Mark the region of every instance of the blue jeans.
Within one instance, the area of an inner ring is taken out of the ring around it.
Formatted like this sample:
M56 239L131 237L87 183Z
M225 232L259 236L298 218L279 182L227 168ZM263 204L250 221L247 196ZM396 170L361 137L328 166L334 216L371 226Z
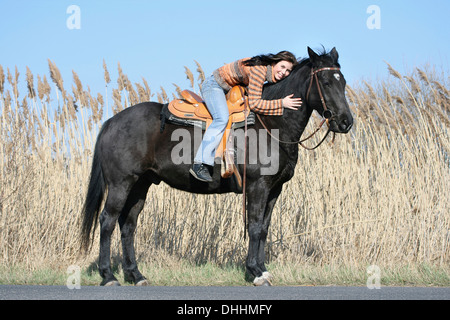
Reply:
M214 159L216 150L220 143L226 128L228 122L229 116L228 108L226 100L225 91L217 82L213 76L208 77L202 85L201 93L203 98L206 103L207 107L213 118L211 125L206 130L199 148L194 159L194 163L202 163L213 166L214 164Z

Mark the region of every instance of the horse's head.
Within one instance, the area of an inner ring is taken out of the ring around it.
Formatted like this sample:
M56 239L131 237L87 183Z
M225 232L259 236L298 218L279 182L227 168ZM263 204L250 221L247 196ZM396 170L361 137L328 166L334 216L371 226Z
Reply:
M315 109L328 120L331 131L339 133L347 133L353 125L353 118L347 101L345 95L346 80L340 70L340 66L338 62L338 53L335 47L328 54L318 55L312 49L308 47L309 58L312 65L311 72L311 77L307 94L307 103Z

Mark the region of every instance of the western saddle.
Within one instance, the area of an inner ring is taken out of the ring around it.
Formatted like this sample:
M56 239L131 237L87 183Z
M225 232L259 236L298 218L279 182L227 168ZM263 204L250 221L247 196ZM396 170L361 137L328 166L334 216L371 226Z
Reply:
M229 118L224 135L216 151L215 157L218 157L222 159L221 174L222 178L228 178L235 174L238 184L242 187L242 180L234 162L234 149L231 143L232 135L230 135L233 124L245 122L246 118L250 112L246 107L245 98L245 89L239 86L235 86L226 95L229 113ZM168 106L169 112L174 116L181 119L196 120L204 122L206 130L212 122L213 118L208 110L206 105L202 98L190 90L185 90L181 92L182 99L177 99L170 102Z

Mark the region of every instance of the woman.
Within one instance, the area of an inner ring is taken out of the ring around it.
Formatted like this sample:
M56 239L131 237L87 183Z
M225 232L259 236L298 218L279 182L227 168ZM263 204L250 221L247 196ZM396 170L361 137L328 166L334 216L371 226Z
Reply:
M262 100L262 94L263 86L265 82L275 83L287 77L297 63L295 56L291 53L287 51L282 51L276 54L261 55L250 58L242 59L226 65L214 71L212 76L206 79L202 87L202 96L213 118L212 122L205 133L203 139L194 159L194 163L190 171L193 176L199 180L206 182L212 182L211 172L214 165L214 156L225 130L229 117L228 109L225 95L233 86L240 85L248 87L248 92L249 106L252 111L266 115L282 116L284 108L295 110L301 106L302 102L300 98L293 98L293 94L289 95L282 99L276 100Z

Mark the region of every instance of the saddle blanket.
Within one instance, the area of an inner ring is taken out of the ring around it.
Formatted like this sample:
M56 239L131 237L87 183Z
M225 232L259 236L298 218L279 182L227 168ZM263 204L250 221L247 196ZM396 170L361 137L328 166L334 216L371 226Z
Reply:
M160 131L163 132L166 122L177 125L186 126L192 126L200 128L203 130L206 130L206 121L195 119L180 118L172 114L168 108L169 104L165 104L162 110L160 115L161 125ZM254 125L255 121L255 114L252 112L250 112L247 118L247 125L249 126ZM232 123L231 129L243 128L245 124L245 120L240 122Z

